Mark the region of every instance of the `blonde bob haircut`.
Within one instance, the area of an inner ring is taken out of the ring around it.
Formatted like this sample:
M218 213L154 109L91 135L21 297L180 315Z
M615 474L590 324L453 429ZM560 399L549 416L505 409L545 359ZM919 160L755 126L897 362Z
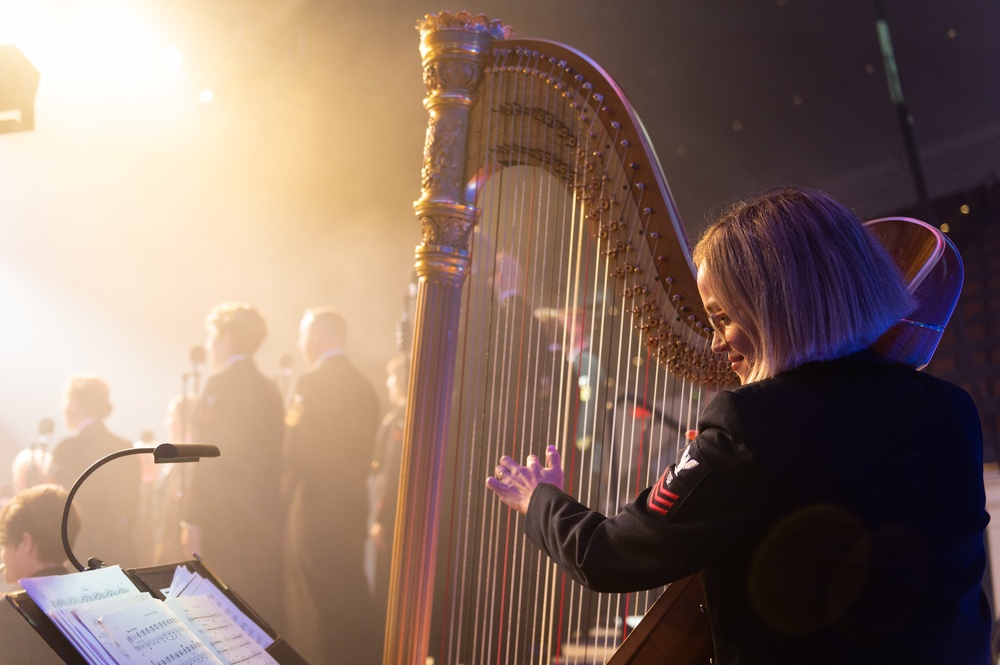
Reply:
M848 208L821 192L786 186L734 205L708 227L693 250L693 260L702 277L711 286L724 313L742 328L751 346L751 366L746 383L762 380L809 362L835 359L868 347L915 306L900 273L887 252Z

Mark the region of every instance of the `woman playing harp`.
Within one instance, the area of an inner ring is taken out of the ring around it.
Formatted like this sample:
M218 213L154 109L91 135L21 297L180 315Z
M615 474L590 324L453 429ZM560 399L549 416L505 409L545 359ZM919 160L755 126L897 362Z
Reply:
M989 663L990 612L981 586L986 560L983 535L988 520L982 476L982 439L977 411L962 389L916 370L891 364L869 347L914 305L890 256L847 208L819 192L786 187L738 204L707 229L693 253L701 296L714 332L712 350L726 355L742 386L719 393L700 416L696 435L679 460L623 510L611 518L584 507L561 491L562 471L558 451L550 446L544 465L532 455L524 467L504 455L486 484L507 505L525 516L524 533L575 580L595 590L620 592L656 587L702 571L717 664L886 663Z

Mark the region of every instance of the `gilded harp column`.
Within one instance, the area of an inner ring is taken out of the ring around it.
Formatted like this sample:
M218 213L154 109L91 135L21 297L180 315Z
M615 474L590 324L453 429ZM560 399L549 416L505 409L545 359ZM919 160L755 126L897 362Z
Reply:
M480 16L443 14L426 16L419 24L424 77L428 92L424 102L430 117L425 141L421 198L413 205L422 229L422 243L416 249L417 294L411 369L392 565L384 658L384 665L424 665L427 656L438 537L442 478L446 452L463 284L469 268L469 241L479 213L473 202L465 201L465 151L473 96L493 40L506 37L503 25Z

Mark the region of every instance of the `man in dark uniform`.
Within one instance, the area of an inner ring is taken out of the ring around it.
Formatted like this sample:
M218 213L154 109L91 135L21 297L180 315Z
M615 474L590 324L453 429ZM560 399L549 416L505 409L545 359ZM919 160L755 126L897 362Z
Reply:
M221 457L190 465L191 476L182 525L182 550L187 556L197 552L217 575L241 595L272 627L281 620L281 538L283 525L279 488L284 405L275 383L262 374L252 358L266 336L266 322L258 310L248 303L225 303L215 306L208 318L208 357L216 373L208 379L196 407L193 432L195 442L219 446Z
M89 557L98 557L106 563L132 567L143 565L133 534L137 527L139 488L139 466L136 458L116 460L98 469L80 488L73 503L79 509L84 525L73 553L85 566ZM70 490L79 477L96 461L112 453L133 447L131 442L110 432L104 421L112 412L109 386L97 374L75 374L68 379L64 392L63 415L66 427L75 434L60 441L53 450L50 471L51 482Z
M319 628L310 640L317 650L316 664L352 663L362 665L381 661L382 636L376 628L374 605L362 567L368 515L366 483L381 413L375 390L343 353L346 334L344 318L332 308L308 309L301 322L299 349L309 369L299 378L287 416L286 464L290 496L288 565L299 583L289 590L289 612L315 613L315 619L306 616L288 623L303 627L309 619Z

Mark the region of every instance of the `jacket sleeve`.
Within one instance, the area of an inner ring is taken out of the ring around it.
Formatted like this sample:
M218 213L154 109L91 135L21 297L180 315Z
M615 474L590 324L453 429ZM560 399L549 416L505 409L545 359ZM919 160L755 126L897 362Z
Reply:
M735 547L742 547L762 526L768 501L767 486L746 442L748 433L737 406L738 396L723 392L707 407L700 422L698 435L685 451L680 461L668 468L655 485L643 491L617 515L609 518L584 506L551 485L540 485L532 495L525 523L525 535L575 580L591 589L604 592L628 592L658 587L699 571Z

